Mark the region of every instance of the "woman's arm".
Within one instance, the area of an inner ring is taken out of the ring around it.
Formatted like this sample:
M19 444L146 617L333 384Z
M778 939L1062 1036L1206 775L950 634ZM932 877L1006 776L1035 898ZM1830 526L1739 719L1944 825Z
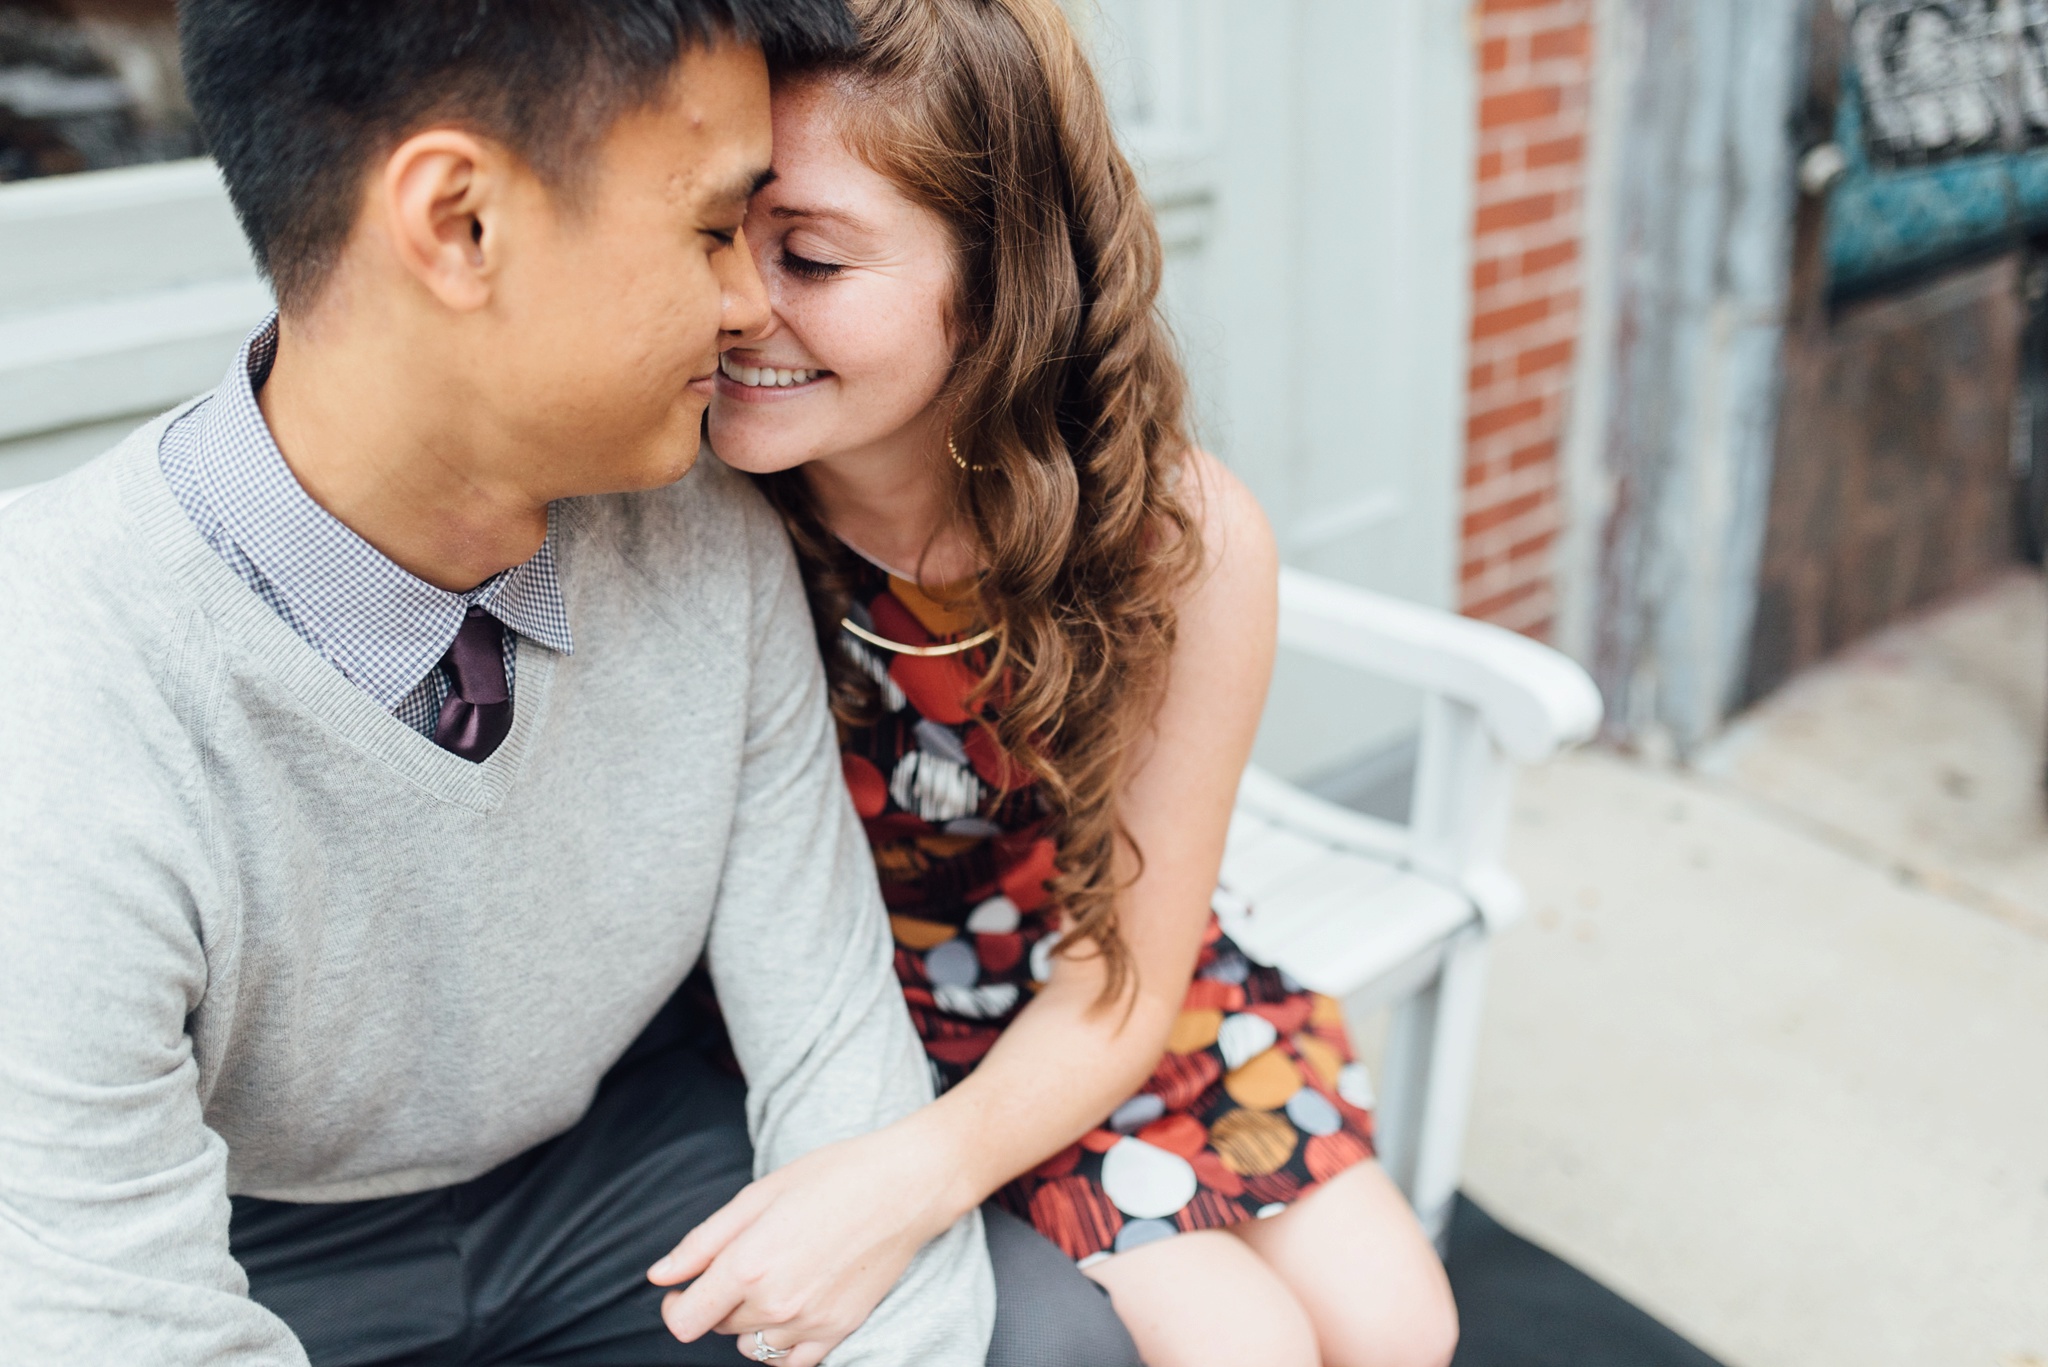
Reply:
M1140 1087L1155 1068L1182 1003L1201 944L1239 777L1250 753L1271 672L1277 628L1277 554L1265 516L1244 486L1213 457L1197 451L1184 466L1187 495L1204 540L1205 566L1186 593L1157 723L1119 811L1143 863L1118 908L1135 973L1127 996L1103 1003L1104 966L1095 955L1055 956L1053 976L969 1076L934 1103L880 1131L817 1151L759 1180L689 1236L652 1275L668 1286L735 1259L752 1275L707 1276L668 1305L665 1318L681 1337L760 1321L801 1323L803 1338L829 1342L849 1315L857 1325L914 1251L1009 1181L1087 1132Z
M1196 451L1184 468L1184 488L1204 539L1206 565L1180 605L1178 635L1155 729L1122 802L1120 815L1142 859L1142 869L1120 901L1120 921L1135 970L1132 996L1103 1005L1104 968L1098 956L1055 956L1053 977L968 1077L931 1106L899 1124L925 1133L934 1152L958 1154L949 1171L951 1195L943 1208L956 1216L1094 1127L1141 1086L1156 1067L1187 990L1208 918L1238 781L1251 751L1272 668L1277 628L1277 556L1267 519L1242 483L1212 456Z

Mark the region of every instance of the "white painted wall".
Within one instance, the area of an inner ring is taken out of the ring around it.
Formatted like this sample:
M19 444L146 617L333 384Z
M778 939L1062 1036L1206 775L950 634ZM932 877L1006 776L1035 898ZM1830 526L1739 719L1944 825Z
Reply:
M1273 520L1288 563L1419 602L1448 608L1454 600L1468 321L1474 89L1465 0L1075 0L1169 243L1168 310L1188 354L1205 440L1251 485ZM1290 776L1317 773L1413 729L1417 702L1387 688L1366 691L1337 669L1285 656L1260 742L1260 762Z

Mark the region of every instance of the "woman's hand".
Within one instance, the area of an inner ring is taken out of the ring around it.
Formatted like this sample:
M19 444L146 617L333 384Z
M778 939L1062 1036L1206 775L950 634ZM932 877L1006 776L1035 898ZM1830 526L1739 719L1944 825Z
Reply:
M920 1248L954 1222L974 1201L953 1195L950 1177L959 1167L933 1125L928 1109L891 1127L814 1151L746 1187L728 1204L695 1229L648 1273L655 1285L693 1284L664 1298L663 1319L677 1338L688 1343L711 1331L741 1335L741 1354L754 1357L754 1332L762 1331L770 1348L792 1350L780 1367L813 1367L862 1323L895 1284Z

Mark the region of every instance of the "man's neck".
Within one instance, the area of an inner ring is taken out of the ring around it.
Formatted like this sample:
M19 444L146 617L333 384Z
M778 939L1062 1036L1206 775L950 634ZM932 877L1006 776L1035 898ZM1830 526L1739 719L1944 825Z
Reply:
M531 558L546 540L548 504L487 473L489 433L475 422L480 405L465 402L461 386L417 363L424 348L360 343L356 333L375 329L307 328L281 320L277 359L257 399L270 431L295 478L319 505L400 567L427 583L459 593Z

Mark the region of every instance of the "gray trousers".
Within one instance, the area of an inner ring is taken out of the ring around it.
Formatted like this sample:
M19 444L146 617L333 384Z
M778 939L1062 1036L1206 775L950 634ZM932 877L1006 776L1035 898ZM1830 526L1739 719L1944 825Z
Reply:
M752 1176L741 1083L707 1062L679 1004L663 1014L606 1079L590 1111L575 1128L469 1183L402 1197L322 1206L234 1198L230 1245L249 1276L252 1297L286 1320L317 1367L648 1367L658 1364L737 1364L742 1360L733 1339L712 1335L691 1346L676 1342L658 1317L663 1290L646 1283L645 1270L694 1226L728 1201ZM984 1211L999 1297L990 1367L1137 1367L1137 1353L1103 1291L1025 1223L989 1206Z

